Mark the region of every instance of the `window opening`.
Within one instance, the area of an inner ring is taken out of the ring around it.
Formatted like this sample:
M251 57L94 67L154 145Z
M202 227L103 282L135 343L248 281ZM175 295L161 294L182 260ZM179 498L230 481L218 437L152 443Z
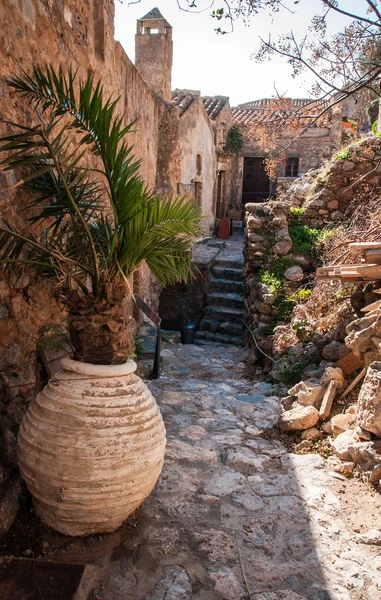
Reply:
M195 195L196 205L201 208L202 206L202 183L200 182L196 182L195 185Z
M288 177L298 177L299 167L299 158L294 158L288 157L287 159L285 176Z
M201 175L202 171L202 158L201 154L197 154L196 157L196 174L197 176Z

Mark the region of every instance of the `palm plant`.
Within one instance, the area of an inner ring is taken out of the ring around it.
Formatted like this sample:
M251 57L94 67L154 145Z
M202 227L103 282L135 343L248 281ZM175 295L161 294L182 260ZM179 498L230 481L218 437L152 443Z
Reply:
M0 150L5 156L0 165L4 171L15 170L20 178L16 186L31 193L29 204L32 233L24 235L3 221L0 225L0 262L6 268L34 268L42 276L52 278L68 309L71 336L78 360L100 364L115 364L124 362L131 351L131 338L127 329L128 318L126 310L130 276L144 261L162 285L188 279L192 273L189 249L194 238L199 232L200 212L191 200L179 197L163 199L147 189L138 173L140 162L135 159L127 138L135 123L124 124L124 118L117 115L117 100L104 97L103 86L90 75L83 82L72 69L55 71L51 65L44 68L34 67L32 75L13 76L7 83L34 109L37 124L33 126L17 123L7 123L9 134L0 138Z

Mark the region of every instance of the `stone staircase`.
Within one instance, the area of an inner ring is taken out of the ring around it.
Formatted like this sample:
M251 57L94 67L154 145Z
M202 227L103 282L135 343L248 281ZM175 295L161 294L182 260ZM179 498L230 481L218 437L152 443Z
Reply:
M242 253L236 253L232 256L224 256L224 251L216 259L212 269L212 276L210 288L207 298L207 305L199 329L195 335L196 344L207 345L216 343L242 346L244 337L243 312L243 292L244 288L243 277L243 260Z

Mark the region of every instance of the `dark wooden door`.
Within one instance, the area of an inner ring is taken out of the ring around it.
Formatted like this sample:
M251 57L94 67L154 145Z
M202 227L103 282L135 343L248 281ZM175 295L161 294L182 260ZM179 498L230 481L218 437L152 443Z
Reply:
M265 158L245 157L244 161L243 186L242 203L253 202L262 202L269 198L270 192L270 180L265 169Z

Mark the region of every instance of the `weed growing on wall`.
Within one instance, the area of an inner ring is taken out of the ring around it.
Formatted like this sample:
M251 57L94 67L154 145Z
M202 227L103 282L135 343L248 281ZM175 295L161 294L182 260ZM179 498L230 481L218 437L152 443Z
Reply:
M289 233L293 243L293 248L295 252L310 257L314 255L314 245L319 242L321 237L321 231L317 229L309 227L309 226L302 223L301 218L304 212L304 208L289 208L292 216L291 223L289 229Z
M143 358L145 350L145 348L144 343L141 337L135 335L134 340L135 346L134 357L135 357L137 361L139 361Z
M242 148L244 144L244 139L242 134L238 127L234 126L229 129L227 135L226 143L223 149L225 153L238 155Z
M341 160L348 160L349 158L349 147L345 147L338 152L334 154L332 158L333 158L334 161Z

